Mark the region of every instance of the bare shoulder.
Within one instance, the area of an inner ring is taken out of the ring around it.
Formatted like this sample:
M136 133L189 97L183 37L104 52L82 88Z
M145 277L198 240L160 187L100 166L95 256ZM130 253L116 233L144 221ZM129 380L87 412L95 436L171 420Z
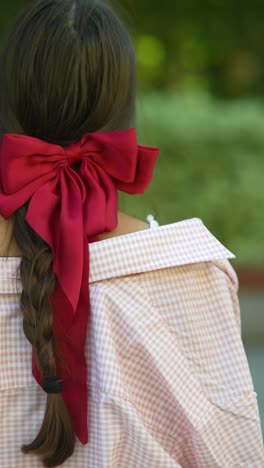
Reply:
M118 224L117 228L113 231L109 233L105 233L98 237L102 240L127 234L146 229L150 228L149 227L148 223L133 217L121 212L118 212Z

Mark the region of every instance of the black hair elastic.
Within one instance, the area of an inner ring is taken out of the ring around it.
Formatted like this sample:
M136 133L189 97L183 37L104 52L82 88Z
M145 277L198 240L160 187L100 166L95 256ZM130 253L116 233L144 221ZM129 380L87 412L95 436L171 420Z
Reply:
M62 392L62 380L57 376L54 376L50 377L45 377L43 380L42 387L44 391L48 394L57 394Z

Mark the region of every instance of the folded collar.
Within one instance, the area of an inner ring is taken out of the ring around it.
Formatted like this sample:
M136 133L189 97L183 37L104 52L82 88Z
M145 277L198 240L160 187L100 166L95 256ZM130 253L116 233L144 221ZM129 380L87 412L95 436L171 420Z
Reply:
M205 226L200 218L193 218L152 229L145 230L121 236L90 244L90 282L92 283L97 281L155 270L212 260L227 258L235 258L235 256L220 243Z
M220 243L205 226L200 218L193 218L152 229L148 229L108 239L90 244L90 283L149 271L226 258L235 258L235 256ZM1 257L0 262L0 293L7 293L20 292L20 288L16 281L16 273L20 263L21 257Z

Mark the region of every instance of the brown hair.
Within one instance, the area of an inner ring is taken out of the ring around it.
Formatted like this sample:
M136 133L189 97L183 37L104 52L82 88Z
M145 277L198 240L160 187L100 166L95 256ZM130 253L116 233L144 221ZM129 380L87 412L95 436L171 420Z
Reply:
M108 5L99 0L40 0L28 7L17 19L10 33L0 58L0 137L6 133L25 134L64 146L79 140L87 132L124 129L133 126L134 117L136 86L136 69L134 52L130 37L122 22ZM45 377L56 376L55 347L52 329L53 313L49 299L55 285L55 275L53 269L53 257L51 249L31 228L25 219L29 201L15 213L13 236L22 254L20 273L23 290L19 301L23 315L23 327L25 335L35 349L38 367ZM53 467L60 465L74 453L75 437L69 415L60 394L47 395L46 410L42 426L34 441L22 447L23 453L34 453L41 456L44 466Z

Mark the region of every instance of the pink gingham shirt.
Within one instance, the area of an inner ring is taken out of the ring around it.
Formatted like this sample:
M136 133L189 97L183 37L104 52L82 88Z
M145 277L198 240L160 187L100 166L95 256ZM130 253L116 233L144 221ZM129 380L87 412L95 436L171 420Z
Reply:
M195 218L90 244L90 270L91 316L87 339L87 347L89 398L89 444L83 447L77 439L75 453L63 466L70 468L119 468L264 467L264 454L258 406L250 372L241 337L240 311L237 294L238 284L236 275L227 258L235 258L206 228L200 220ZM36 468L42 466L36 457L21 454L20 446L31 442L41 425L45 408L46 395L33 378L31 372L31 346L24 337L17 294L21 289L15 278L20 258L1 258L0 279L0 388L1 392L0 468Z

